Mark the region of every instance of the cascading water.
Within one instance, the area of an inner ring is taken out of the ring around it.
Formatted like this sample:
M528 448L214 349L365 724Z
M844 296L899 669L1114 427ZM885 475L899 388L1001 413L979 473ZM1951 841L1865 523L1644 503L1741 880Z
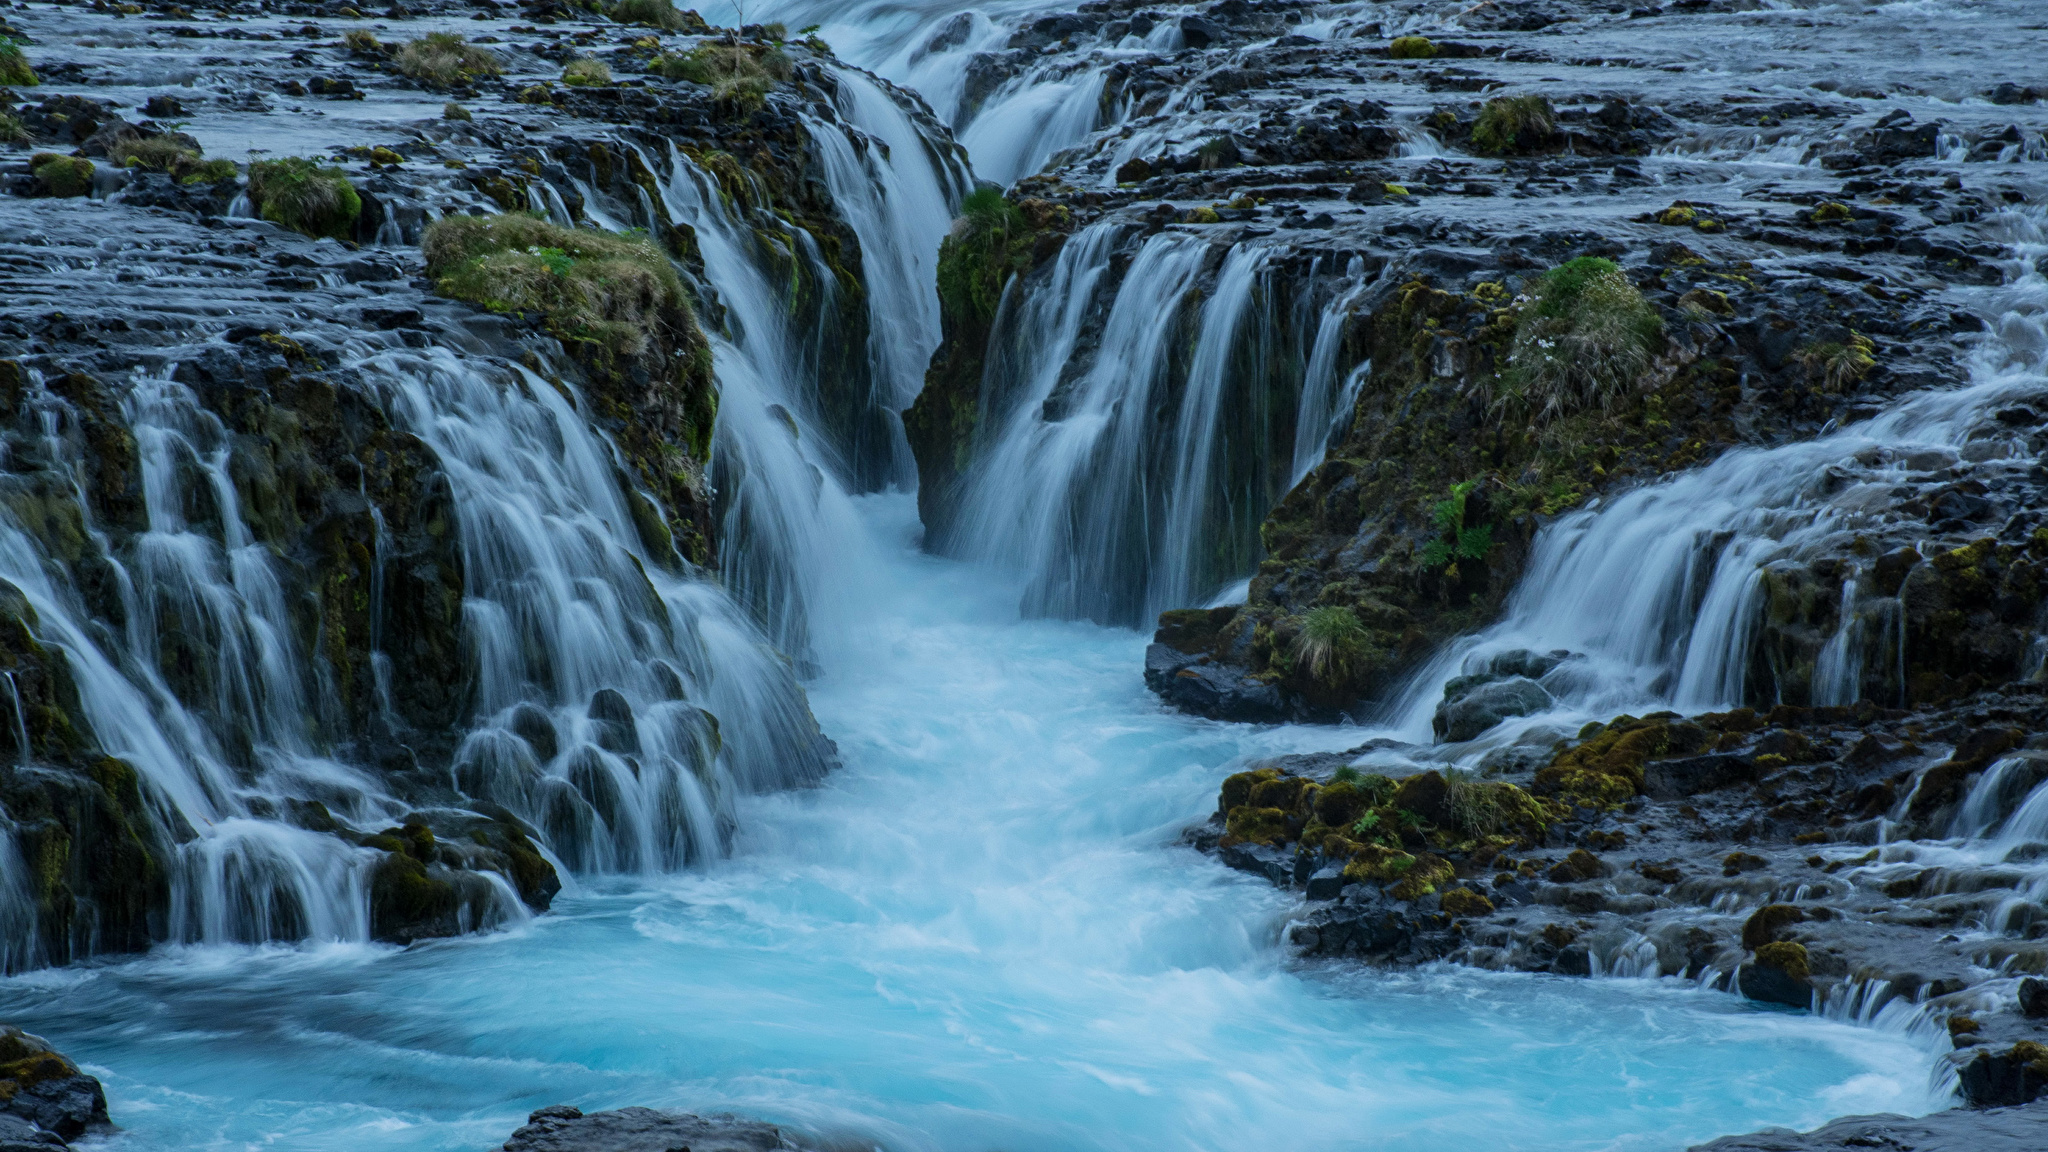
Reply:
M836 205L860 240L870 328L869 345L873 392L867 404L868 419L851 431L848 461L855 490L915 486L915 470L903 435L900 413L916 399L932 352L940 340L938 304L935 291L937 250L961 198L971 189L972 177L957 151L923 132L894 97L866 75L848 68L833 72L838 84L838 111L851 128L806 118Z
M1704 712L1784 689L1760 679L1750 646L1773 567L1863 539L1911 546L1926 529L1890 514L1900 493L1940 484L1949 468L1966 459L1978 469L2026 469L2032 466L2024 435L2000 424L1992 413L2048 394L2047 280L2033 266L2048 244L2039 215L2017 210L2005 216L2016 258L2012 283L1991 293L1986 308L1999 318L1970 360L1971 379L1962 387L1911 394L1877 417L1817 439L1776 448L1736 450L1707 465L1564 516L1539 534L1527 571L1499 624L1450 648L1415 678L1394 714L1403 732L1424 733L1445 681L1507 650L1567 650L1587 657L1560 665L1545 681L1574 716L1606 716L1660 706ZM1851 569L1843 589L1842 630L1825 650L1812 680L1791 686L1836 702L1899 699L1897 603L1864 591L1867 575Z
M1134 242L1114 224L1097 224L1075 235L1043 277L1009 289L996 320L982 389L992 416L954 537L937 542L942 548L1033 573L1024 606L1033 613L1138 625L1165 608L1204 600L1257 564L1257 524L1292 479L1304 427L1319 455L1339 400L1333 346L1343 317L1312 303L1333 286L1312 271L1299 299L1282 302L1269 250L1253 242L1217 245L1194 231L1166 230ZM1354 283L1364 270L1354 262L1347 274Z

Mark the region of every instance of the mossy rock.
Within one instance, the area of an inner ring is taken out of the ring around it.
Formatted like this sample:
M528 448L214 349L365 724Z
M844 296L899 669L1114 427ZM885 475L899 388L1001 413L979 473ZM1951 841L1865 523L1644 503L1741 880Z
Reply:
M1533 788L1538 795L1554 797L1564 803L1602 809L1614 808L1641 792L1644 766L1653 758L1691 754L1707 748L1713 736L1700 725L1678 721L1674 714L1662 713L1640 719L1623 716L1591 733L1577 745L1560 750L1535 776Z
M1230 810L1226 822L1225 840L1230 843L1247 842L1278 846L1290 839L1286 812L1278 808L1241 805Z
M248 193L262 218L312 238L340 238L348 236L361 212L362 200L341 169L302 158L290 157L250 164Z
M1477 918L1491 915L1496 910L1494 904L1485 896L1468 887L1452 887L1441 894L1441 907L1445 913L1456 918Z
M91 192L95 167L92 161L83 157L67 156L54 153L38 153L30 159L30 170L45 195L57 198L71 198L85 196Z

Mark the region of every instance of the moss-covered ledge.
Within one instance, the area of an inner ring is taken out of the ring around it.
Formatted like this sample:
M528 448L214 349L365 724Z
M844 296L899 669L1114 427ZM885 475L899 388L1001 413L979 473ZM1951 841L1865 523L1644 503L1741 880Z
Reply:
M937 270L943 340L933 356L922 392L903 415L906 435L919 469L918 509L925 528L927 549L942 550L951 534L982 419L982 383L989 342L1000 307L1010 286L1057 254L1073 224L1067 207L1032 197L1014 202L993 188L981 188L964 199L961 214L941 246Z

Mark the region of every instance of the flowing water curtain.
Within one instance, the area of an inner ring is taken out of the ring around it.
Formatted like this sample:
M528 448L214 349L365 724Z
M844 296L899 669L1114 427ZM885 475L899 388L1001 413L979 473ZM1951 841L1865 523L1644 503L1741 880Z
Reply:
M915 487L915 469L903 434L901 412L915 400L940 334L936 281L937 250L962 199L974 182L958 150L925 129L903 106L904 98L885 90L868 76L850 69L834 69L839 124L806 113L806 125L819 154L833 201L859 240L868 306L871 388L847 450L855 491Z
M2048 398L2048 279L2023 263L2010 283L1987 294L1984 306L2003 315L1969 357L1967 382L1955 388L1914 392L1874 419L1808 442L1728 452L1710 464L1569 513L1539 532L1530 563L1499 624L1448 649L1411 681L1396 711L1404 728L1424 734L1445 680L1505 649L1568 650L1588 656L1563 673L1567 705L1598 716L1661 707L1698 711L1782 700L1901 702L1904 689L1903 609L1897 594L1877 595L1864 569L1850 564L1831 590L1840 623L1811 669L1788 665L1760 647L1759 637L1773 582L1801 572L1815 555L1852 553L1857 538L1916 542L1926 530L1891 514L1899 488L1931 489L1969 445L1981 460L2011 459L2015 468L2030 456L2022 433L2007 429L1986 440L1995 410ZM2036 217L2013 213L2011 224L2029 246L2042 243Z
M1201 601L1257 566L1259 522L1294 479L1295 439L1325 296L1336 294L1336 281L1317 268L1282 270L1262 245L1216 245L1198 232L1166 231L1138 240L1102 223L1077 233L1047 271L1010 287L998 312L982 389L982 409L989 413L958 520L935 543L946 550L1021 569L1031 577L1024 608L1032 613L1139 626L1164 609ZM1330 383L1318 380L1316 406L1328 414Z

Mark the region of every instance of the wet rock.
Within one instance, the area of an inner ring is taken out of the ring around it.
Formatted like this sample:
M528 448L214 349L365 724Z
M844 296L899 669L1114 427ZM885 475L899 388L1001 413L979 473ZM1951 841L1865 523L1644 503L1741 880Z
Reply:
M10 1141L26 1147L59 1147L84 1135L112 1132L104 1093L97 1079L82 1074L74 1063L55 1051L47 1041L13 1026L0 1026L0 1142Z
M775 1126L730 1116L663 1112L637 1106L588 1114L569 1106L553 1106L532 1112L526 1125L515 1131L502 1147L504 1152L670 1152L683 1147L695 1152L801 1152L808 1146L794 1142Z
M1807 951L1802 945L1795 943L1770 943L1758 948L1755 960L1743 965L1737 972L1737 984L1744 996L1750 999L1802 1008L1811 1006L1813 995Z
M2048 1105L1984 1110L1949 1109L1918 1118L1892 1114L1845 1117L1803 1134L1786 1129L1773 1129L1751 1135L1726 1137L1691 1148L1688 1152L1848 1152L1853 1149L1883 1148L1921 1152L2028 1152L2048 1146Z
M1509 718L1531 715L1547 710L1555 704L1554 698L1539 684L1523 675L1458 677L1446 685L1444 701L1437 708L1431 724L1439 740L1461 742L1475 738Z
M1156 642L1148 648L1145 671L1146 685L1170 703L1198 713L1222 719L1251 722L1279 722L1288 718L1289 712L1277 688L1254 679L1237 667L1215 663L1202 656L1192 656Z

